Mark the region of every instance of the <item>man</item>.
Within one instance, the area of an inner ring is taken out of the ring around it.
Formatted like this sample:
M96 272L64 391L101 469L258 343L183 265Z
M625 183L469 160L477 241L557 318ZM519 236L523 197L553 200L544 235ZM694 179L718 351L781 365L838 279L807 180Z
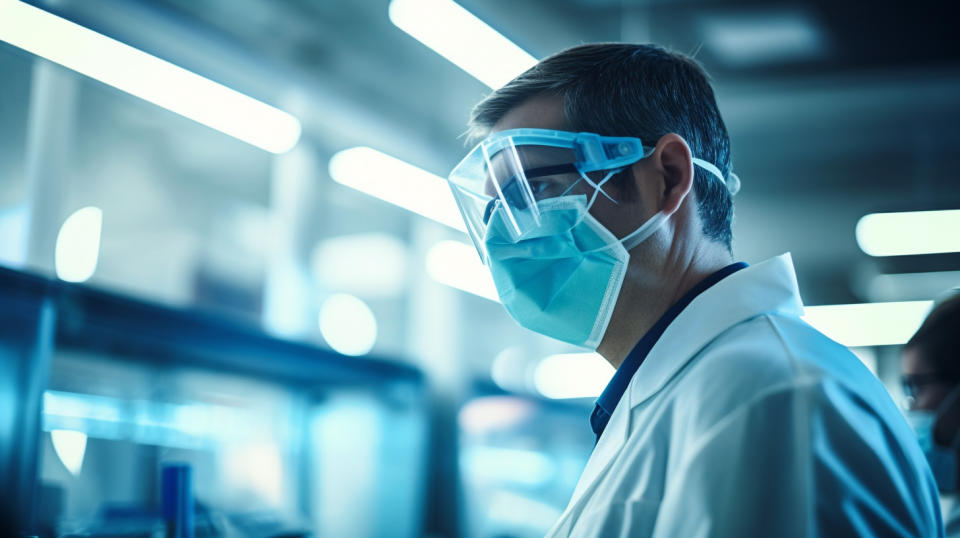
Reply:
M589 420L599 440L565 511L549 536L940 536L942 531L934 481L910 429L878 380L848 351L805 324L789 254L751 266L733 262L731 247L732 196L740 183L730 171L729 139L706 75L693 60L650 45L596 44L576 47L547 58L478 104L471 119L472 133L486 138L450 173L450 185L474 243L490 269L505 309L524 327L598 352L618 369Z
M960 536L960 504L957 499L960 452L960 290L955 290L935 306L916 333L904 347L902 353L902 367L904 392L910 399L910 410L906 413L930 465L942 496L947 536Z

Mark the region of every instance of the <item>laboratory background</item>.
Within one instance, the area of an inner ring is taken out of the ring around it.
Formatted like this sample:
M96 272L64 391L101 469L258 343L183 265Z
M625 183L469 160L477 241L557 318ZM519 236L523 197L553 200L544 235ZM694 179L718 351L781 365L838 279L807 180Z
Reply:
M523 329L506 314L458 213L445 177L465 154L467 121L472 105L544 57L580 43L651 42L694 56L711 75L743 188L735 198L734 257L749 263L792 252L809 323L852 350L903 405L899 353L939 294L960 284L960 47L951 2L733 2L722 0L113 0L0 0L0 495L5 531L32 536L180 536L531 537L543 536L562 512L595 443L588 416L614 370L601 357Z

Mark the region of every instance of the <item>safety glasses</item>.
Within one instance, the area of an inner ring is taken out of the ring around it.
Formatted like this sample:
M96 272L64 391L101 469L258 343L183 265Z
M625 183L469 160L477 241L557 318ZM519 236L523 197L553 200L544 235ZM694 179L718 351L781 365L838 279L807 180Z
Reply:
M484 240L493 208L499 207L509 237L517 242L538 228L541 222L539 204L545 200L562 196L585 195L592 203L598 195L606 195L602 184L614 174L648 155L639 139L628 137L606 137L591 133L578 133L541 129L514 129L493 134L475 147L451 172L448 179L468 232L482 258L486 260Z

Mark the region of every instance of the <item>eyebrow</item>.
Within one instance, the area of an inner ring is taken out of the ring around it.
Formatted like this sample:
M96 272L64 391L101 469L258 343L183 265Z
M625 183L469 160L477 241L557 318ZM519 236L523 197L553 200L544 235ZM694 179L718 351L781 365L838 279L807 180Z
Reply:
M576 173L578 170L573 162L555 165L545 166L523 170L528 179L532 178L548 176L569 173Z

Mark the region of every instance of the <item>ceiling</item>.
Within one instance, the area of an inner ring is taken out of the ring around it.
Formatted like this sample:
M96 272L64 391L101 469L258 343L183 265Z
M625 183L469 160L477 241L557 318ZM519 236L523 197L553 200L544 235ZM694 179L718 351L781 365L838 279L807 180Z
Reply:
M462 0L463 5L538 58L579 43L602 41L652 41L696 56L713 76L721 109L731 133L735 166L744 184L736 201L735 254L751 263L787 250L793 252L806 302L820 304L866 301L857 280L874 273L957 270L960 262L956 255L871 259L857 248L853 229L860 216L873 211L960 207L960 41L953 38L954 7L948 2L777 2L578 0ZM462 135L469 110L489 89L391 24L387 16L388 0L325 2L314 0L161 0L149 3L114 0L62 1L41 4L64 16L293 112L303 121L305 138L321 160L348 146L369 145L442 175L464 154ZM202 145L208 138L180 132L153 134L171 148L166 155L170 165L198 171L186 180L255 204L267 205L269 162L257 154L242 153L232 141ZM368 216L381 227L397 227L409 217L401 212L384 217L380 203L331 188L318 189L318 196L357 217ZM349 227L334 219L319 216L318 238ZM199 173L214 167L220 174Z

